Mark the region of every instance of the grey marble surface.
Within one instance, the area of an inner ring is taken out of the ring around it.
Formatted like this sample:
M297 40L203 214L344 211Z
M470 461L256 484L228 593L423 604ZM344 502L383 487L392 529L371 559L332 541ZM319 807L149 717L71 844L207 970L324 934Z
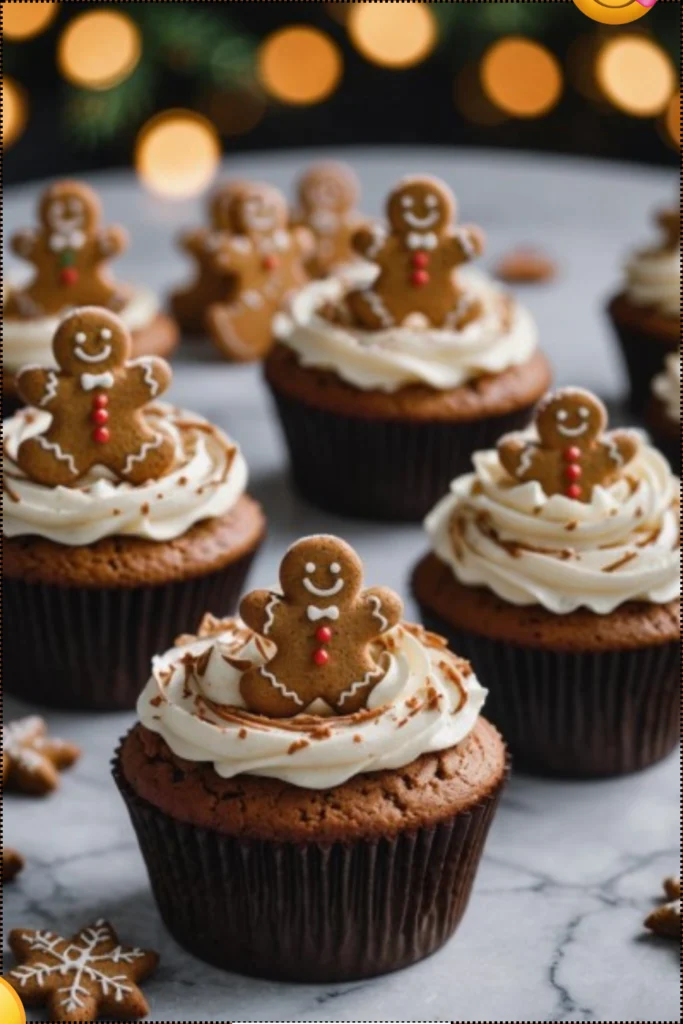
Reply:
M53 731L83 745L84 757L49 801L33 801L12 795L5 798L5 840L27 856L27 869L4 893L4 926L45 926L66 933L99 916L111 918L124 940L161 950L162 968L146 987L152 1006L151 1021L363 1020L562 1021L677 1021L680 1012L679 947L643 934L642 919L657 900L663 877L676 871L679 859L679 763L676 757L637 777L589 784L564 784L513 776L495 822L468 913L454 940L436 956L409 970L370 982L331 986L287 986L223 974L190 958L166 935L156 911L125 810L109 778L108 759L133 716L47 714ZM614 399L624 384L601 308L617 281L620 258L635 242L648 239L650 212L674 197L674 175L650 169L628 169L602 163L498 153L400 150L351 152L365 185L365 209L378 213L385 184L406 171L427 170L445 176L457 190L464 218L481 223L489 233L489 261L520 241L540 244L557 259L561 271L556 283L526 292L561 383L583 383ZM329 529L347 535L366 559L368 580L406 591L406 572L425 546L420 528L349 523L309 509L290 491L281 444L256 368L212 363L210 351L200 345L177 360L174 398L223 424L242 444L251 467L251 491L264 503L271 519L271 534L251 577L259 586L271 583L282 549L301 533ZM120 262L120 276L147 281L164 290L183 277L183 261L172 249L171 238L180 226L197 222L197 203L170 205L146 196L127 174L92 179L102 191L108 220L128 223L134 235L134 247ZM227 170L264 177L286 187L308 154L233 160ZM31 186L5 194L5 231L31 223L36 190ZM3 710L8 720L30 709L8 699Z

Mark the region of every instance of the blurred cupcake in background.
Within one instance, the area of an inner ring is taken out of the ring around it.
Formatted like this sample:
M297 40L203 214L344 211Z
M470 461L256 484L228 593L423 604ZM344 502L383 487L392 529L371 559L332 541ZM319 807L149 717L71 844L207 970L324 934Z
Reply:
M650 401L652 380L660 371L667 353L677 352L680 343L681 282L680 209L676 207L658 213L656 220L662 234L661 244L636 252L627 264L625 288L610 302L609 312L617 332L630 380L630 404L635 413L642 414Z
M647 424L658 446L668 457L676 473L681 476L681 356L680 350L678 354L672 354L667 357L664 371L654 378L652 389L652 397L648 411Z
M413 587L427 627L443 633L460 653L469 658L489 689L488 713L507 738L517 765L540 774L582 777L614 775L644 768L671 752L680 738L680 484L659 452L629 432L604 433L607 413L595 396L578 389L564 389L549 396L540 406L535 431L504 438L496 449L474 455L474 472L455 480L450 493L425 520L432 550L414 572Z
M537 330L529 313L489 278L474 270L459 269L483 252L484 237L477 227L455 226L456 203L447 185L430 177L405 178L390 194L387 206L388 228L364 227L353 236L353 249L367 263L341 271L301 289L274 323L278 342L265 362L266 378L274 396L289 448L294 479L301 493L313 503L333 512L372 519L419 520L444 492L453 477L467 468L473 450L493 444L503 431L525 427L551 379L547 360L538 350Z
M176 324L161 311L159 299L151 289L141 285L119 285L111 276L107 263L126 249L128 242L127 232L119 226L102 227L101 202L92 188L80 182L64 180L47 187L38 201L38 226L17 233L11 240L13 252L34 267L33 277L26 285L10 287L3 297L3 413L6 417L20 406L15 385L15 374L21 366L31 363L47 366L52 362L52 339L61 319L68 311L81 306L97 305L116 312L131 335L134 355L168 356L177 345L178 335Z

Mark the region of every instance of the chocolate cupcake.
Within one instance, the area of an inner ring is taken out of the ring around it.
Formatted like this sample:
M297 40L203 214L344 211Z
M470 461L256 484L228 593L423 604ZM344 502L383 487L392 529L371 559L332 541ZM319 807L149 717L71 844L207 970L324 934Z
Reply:
M681 352L667 356L664 371L657 376L653 382L651 399L647 414L647 423L657 445L669 460L676 474L681 476Z
M636 252L627 264L625 288L610 302L609 312L618 336L630 381L630 403L635 414L642 414L650 401L652 380L660 371L666 355L677 351L680 344L681 274L680 227L680 208L674 208L661 212L657 217L657 222L663 233L661 245Z
M503 730L518 765L536 773L571 777L616 775L644 768L671 752L680 737L680 598L679 483L658 451L626 432L602 434L607 416L596 398L575 388L552 394L540 408L537 434L504 439L497 449L476 454L473 473L459 478L425 523L434 549L415 569L413 588L428 627L441 630L487 681L490 718Z
M365 227L354 236L355 251L366 258L366 264L305 287L292 300L288 311L274 320L279 342L266 360L265 371L287 438L295 484L309 501L335 513L381 520L419 520L444 492L452 478L467 468L473 450L493 444L500 433L525 426L550 380L549 364L537 350L537 333L531 316L486 276L471 270L454 275L454 268L482 252L483 237L476 227L453 227L456 203L445 185L428 177L402 181L388 199L389 234Z
M32 405L4 422L3 664L5 690L30 701L57 707L112 709L133 707L153 652L173 639L191 615L199 615L208 602L234 609L251 561L265 533L262 510L246 495L247 468L240 451L221 431L202 418L156 401L170 381L170 370L162 359L147 356L128 362L130 339L121 321L109 311L88 308L66 316L55 337L54 356L61 370L27 368L18 374L18 389Z
M176 940L193 954L223 969L287 981L339 981L368 977L410 965L438 949L453 933L465 910L493 813L508 770L505 747L496 730L479 715L486 695L468 663L448 650L444 641L400 620L401 601L383 587L362 591L362 567L353 549L333 536L301 540L287 553L281 568L281 591L250 593L241 604L245 620L205 618L198 635L181 637L176 647L154 661L152 676L137 705L140 722L124 739L115 759L114 776L128 806L162 917Z
M107 265L108 261L123 252L127 245L127 234L120 226L101 227L101 203L95 191L81 182L60 181L49 187L40 197L37 228L19 232L11 239L13 252L34 266L33 279L23 287L11 287L3 297L3 415L7 416L21 406L16 389L15 374L25 364L52 365L52 339L61 319L70 309L88 305L97 305L116 311L131 334L134 355L168 356L177 345L178 335L175 323L161 312L158 296L144 286L117 285L111 277Z

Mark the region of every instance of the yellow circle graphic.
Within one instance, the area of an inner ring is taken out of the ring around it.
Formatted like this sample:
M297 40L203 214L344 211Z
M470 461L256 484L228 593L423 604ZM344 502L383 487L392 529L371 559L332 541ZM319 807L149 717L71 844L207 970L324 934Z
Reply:
M585 14L592 19L603 24L612 25L619 25L631 23L643 17L657 0L573 0L576 6Z
M2 978L0 978L0 1020L5 1024L26 1024L26 1016L24 1008L19 997L11 986Z

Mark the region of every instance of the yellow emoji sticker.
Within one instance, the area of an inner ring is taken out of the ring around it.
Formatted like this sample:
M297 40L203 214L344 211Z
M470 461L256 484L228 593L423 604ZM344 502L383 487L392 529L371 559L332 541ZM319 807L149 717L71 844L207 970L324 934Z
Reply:
M607 25L619 25L631 23L643 17L655 4L658 0L572 0L581 11L594 20Z
M4 1024L26 1024L26 1016L24 1008L18 995L5 979L0 977L0 1021Z

